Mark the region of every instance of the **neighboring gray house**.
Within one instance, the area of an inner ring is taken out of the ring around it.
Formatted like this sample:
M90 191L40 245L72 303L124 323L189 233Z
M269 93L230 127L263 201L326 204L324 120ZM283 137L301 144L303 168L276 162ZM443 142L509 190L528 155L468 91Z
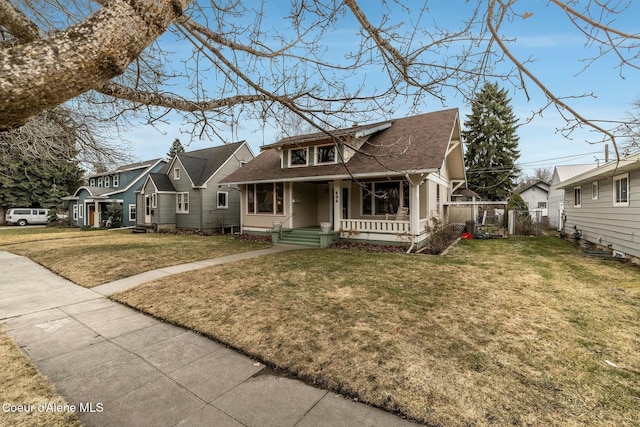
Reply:
M640 259L640 154L634 154L587 171L554 185L553 189L561 189L565 191L563 232L572 233L576 230L581 234L582 239L612 250L616 256Z
M179 228L209 231L228 229L232 231L240 228L240 192L236 186L220 185L219 181L255 157L245 141L179 154L171 160L165 172L149 174L137 194L138 217L136 225L151 227L158 230Z
M543 218L548 216L548 196L550 188L549 184L541 180L539 180L531 183L518 191L519 194L527 204L528 210L534 218L539 214Z
M112 171L90 175L85 178L85 184L77 189L73 195L62 199L68 201L69 219L72 224L79 226L85 226L100 227L108 219L106 213L108 205L114 202L122 204L123 214L122 222L123 226L132 226L136 224L136 198L135 191L145 179L149 173L160 171L168 162L163 159L155 159L122 166Z
M552 187L549 192L548 212L549 226L562 230L562 214L564 210L564 203L565 193L564 189L556 188L552 188L562 182L577 175L581 174L595 168L597 165L593 163L591 164L565 165L556 166L554 169L551 185Z

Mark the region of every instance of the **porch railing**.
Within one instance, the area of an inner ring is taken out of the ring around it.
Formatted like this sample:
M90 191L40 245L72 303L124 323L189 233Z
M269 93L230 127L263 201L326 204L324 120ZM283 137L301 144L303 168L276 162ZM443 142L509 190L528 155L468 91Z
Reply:
M359 232L382 233L409 233L410 229L410 221L394 220L378 220L356 219L344 219L340 221L341 228L344 232L355 231Z

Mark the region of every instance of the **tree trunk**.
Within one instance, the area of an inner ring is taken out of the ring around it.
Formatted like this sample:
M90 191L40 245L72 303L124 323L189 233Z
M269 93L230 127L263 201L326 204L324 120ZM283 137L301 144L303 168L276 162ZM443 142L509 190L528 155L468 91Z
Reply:
M152 2L141 0L113 0L83 22L51 37L0 50L0 120L0 130L20 125L42 110L58 105L88 90L100 87L109 80L123 73L130 63L178 17L191 0L156 0Z

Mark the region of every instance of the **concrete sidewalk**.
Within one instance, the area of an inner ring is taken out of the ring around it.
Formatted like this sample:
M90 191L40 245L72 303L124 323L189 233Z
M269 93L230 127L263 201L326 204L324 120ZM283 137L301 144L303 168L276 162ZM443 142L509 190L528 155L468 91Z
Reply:
M138 280L100 286L102 293L77 286L24 257L0 251L0 321L13 339L53 383L70 404L85 410L77 413L85 426L404 426L412 424L390 414L297 381L268 375L261 364L193 332L167 324L111 301L103 295L160 277L139 275ZM177 267L163 270L163 275L186 270ZM192 269L216 264L190 263ZM288 249L275 245L270 252ZM243 256L262 256L256 251Z

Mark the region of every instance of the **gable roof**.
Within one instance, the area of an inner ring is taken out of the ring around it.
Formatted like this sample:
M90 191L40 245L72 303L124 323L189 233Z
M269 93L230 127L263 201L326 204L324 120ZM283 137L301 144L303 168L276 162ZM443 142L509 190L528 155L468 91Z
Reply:
M122 172L134 170L139 169L147 168L154 165L158 162L164 159L160 158L157 158L155 159L142 161L124 165L120 166L113 170L107 171L100 173L95 173L90 175L86 175L84 179L90 179L90 178L113 174L117 172Z
M317 165L305 167L282 168L280 157L282 145L327 141L327 134L318 133L285 139L265 147L262 153L220 182L238 184L251 182L274 181L316 180L372 176L389 176L421 172L436 172L442 167L451 139L459 118L458 109L449 109L344 130L337 138L351 133L355 137L359 131L367 139L346 165L342 163Z
M615 160L598 167L592 168L584 172L569 178L553 185L552 188L559 189L572 187L582 181L594 180L606 176L612 177L615 175L629 172L635 170L640 170L640 153L636 153L620 159L621 160Z
M220 146L214 147L177 154L176 158L179 160L194 186L202 186L245 142L241 142L231 143Z
M537 187L544 191L549 192L550 188L549 184L543 180L538 180L531 183L530 183L517 191L518 194L521 194L534 187Z
M154 183L157 191L164 192L176 192L175 188L169 177L166 173L149 173L147 179L143 185L144 186L149 179Z
M555 166L554 170L552 182L552 186L573 177L581 174L597 167L595 163L589 164L565 165Z

